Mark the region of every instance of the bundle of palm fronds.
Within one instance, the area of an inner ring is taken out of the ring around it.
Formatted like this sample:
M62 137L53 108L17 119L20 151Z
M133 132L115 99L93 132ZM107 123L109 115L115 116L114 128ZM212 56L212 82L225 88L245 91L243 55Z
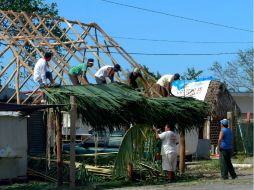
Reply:
M83 121L89 124L97 130L103 130L106 126L110 129L114 126L118 126L133 123L143 123L153 125L163 125L169 121L170 119L185 127L189 126L198 125L203 122L208 110L205 103L191 98L168 97L166 98L150 98L144 97L141 93L134 90L123 84L113 83L115 84L99 85L75 86L63 86L59 88L47 88L42 91L47 95L49 104L66 104L65 110L66 108L67 112L70 108L70 96L75 96L78 108L78 114L82 117Z

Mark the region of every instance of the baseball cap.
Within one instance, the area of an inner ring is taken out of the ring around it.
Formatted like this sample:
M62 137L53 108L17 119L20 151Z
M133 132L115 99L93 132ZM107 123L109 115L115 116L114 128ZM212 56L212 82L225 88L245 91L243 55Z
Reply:
M228 126L228 120L227 119L223 119L219 121L221 122L220 123L224 126Z
M176 80L180 79L180 74L179 73L175 73L174 76L175 81Z
M88 61L88 63L91 63L92 62L93 64L94 60L93 58L89 58Z
M118 70L119 71L121 71L121 66L119 64L115 64L114 68Z

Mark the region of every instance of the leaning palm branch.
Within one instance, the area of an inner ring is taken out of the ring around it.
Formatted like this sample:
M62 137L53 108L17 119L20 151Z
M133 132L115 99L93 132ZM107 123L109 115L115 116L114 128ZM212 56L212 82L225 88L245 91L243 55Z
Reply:
M130 128L126 133L122 141L115 163L113 174L116 176L126 176L128 171L127 170L128 163L132 163L134 166L139 163L144 159L147 159L152 160L154 157L155 143L155 139L150 126L143 124L137 124ZM151 154L151 156L148 156L148 154Z

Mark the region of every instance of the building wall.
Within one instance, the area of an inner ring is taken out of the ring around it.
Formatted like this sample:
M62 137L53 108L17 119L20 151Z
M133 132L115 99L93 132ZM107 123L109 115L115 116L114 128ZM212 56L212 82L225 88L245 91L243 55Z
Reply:
M253 117L253 93L231 93L231 94L236 102L237 104L240 108L242 114L242 118L246 118L246 113L248 112L252 113L252 119Z
M21 177L26 177L27 169L27 119L25 118L18 117L17 112L0 112L0 149L4 152L3 150L6 150L6 147L10 147L7 149L11 150L9 154L5 155L0 158L0 179L9 179Z

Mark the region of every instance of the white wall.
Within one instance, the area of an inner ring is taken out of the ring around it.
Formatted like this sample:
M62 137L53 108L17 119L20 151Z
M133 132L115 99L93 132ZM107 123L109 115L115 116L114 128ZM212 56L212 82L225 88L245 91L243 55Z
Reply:
M253 97L251 96L233 96L233 97L237 104L240 108L242 113L246 113L249 112L253 113Z
M3 179L7 179L21 177L25 177L27 172L27 119L25 118L18 117L18 116L17 112L0 112L0 149L3 149L7 147L14 151L8 156L0 158L0 180Z

